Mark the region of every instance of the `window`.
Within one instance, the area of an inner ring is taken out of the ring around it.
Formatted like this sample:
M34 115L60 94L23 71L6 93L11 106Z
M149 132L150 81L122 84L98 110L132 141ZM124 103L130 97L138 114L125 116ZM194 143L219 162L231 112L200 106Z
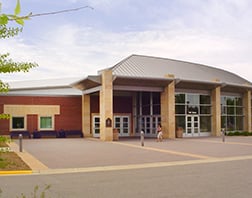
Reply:
M211 130L211 98L210 94L206 94L188 93L176 93L175 96L175 105L176 123L176 127L183 127L185 130L186 124L185 125L186 116L184 115L189 115L193 114L195 115L199 115L200 128L200 132L210 132Z
M138 113L138 114L143 115L160 115L161 110L160 109L160 93L158 92L141 92L138 97L139 106Z
M222 113L221 122L221 127L226 129L228 131L234 131L238 130L239 131L243 130L243 110L242 97L236 96L221 96L221 115Z
M25 130L26 128L26 120L24 116L13 116L11 120L11 129L14 130Z
M54 120L52 116L40 116L39 119L39 126L40 130L53 130L54 128Z

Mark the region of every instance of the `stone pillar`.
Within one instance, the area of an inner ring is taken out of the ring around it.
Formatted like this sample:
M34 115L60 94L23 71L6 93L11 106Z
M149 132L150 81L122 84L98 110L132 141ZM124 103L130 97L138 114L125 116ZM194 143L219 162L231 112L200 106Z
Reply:
M245 92L243 96L243 100L244 112L244 125L243 130L249 132L251 132L251 91L249 90Z
M113 139L113 89L112 74L112 70L104 70L102 73L102 84L100 94L100 139L104 141L112 141ZM111 125L106 124L106 119L108 122L109 118L111 122Z
M84 137L90 137L92 136L91 127L91 120L90 103L90 95L86 94L87 95L82 95L82 131L84 135Z
M133 103L133 108L132 113L133 111L133 117L132 122L133 120L132 125L133 133L130 135L134 135L133 136L140 133L140 131L137 131L137 96L135 91L132 95L133 99L132 97Z
M164 138L175 138L175 82L173 81L168 85L166 86L164 90L161 94L161 121Z
M220 136L221 134L221 87L219 86L212 90L211 96L212 112L212 136Z

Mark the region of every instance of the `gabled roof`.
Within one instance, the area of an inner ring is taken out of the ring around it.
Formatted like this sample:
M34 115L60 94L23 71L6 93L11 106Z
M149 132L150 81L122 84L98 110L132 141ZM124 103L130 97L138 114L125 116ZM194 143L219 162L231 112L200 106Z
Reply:
M110 68L113 72L113 75L118 77L139 78L160 79L171 78L178 79L184 81L194 82L217 83L224 83L228 85L252 86L251 82L233 73L220 69L204 65L182 61L164 58L148 56L138 55L131 55L114 66Z

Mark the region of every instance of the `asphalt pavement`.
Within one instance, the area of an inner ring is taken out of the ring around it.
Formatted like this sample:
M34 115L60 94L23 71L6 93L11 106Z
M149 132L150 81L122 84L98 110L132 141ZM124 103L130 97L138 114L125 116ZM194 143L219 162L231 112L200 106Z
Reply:
M140 166L162 163L186 163L198 160L208 161L229 160L237 158L250 158L252 155L252 137L226 137L225 142L224 143L220 137L205 137L201 138L190 138L166 139L162 142L158 142L154 139L145 139L143 147L138 138L120 138L120 141L106 142L100 141L99 139L89 138L57 139L23 139L23 151L22 153L18 151L18 140L12 144L12 148L23 158L32 169L34 173L44 172L48 171L52 172L58 169L64 169L70 171L70 169L77 169L114 166L131 166L142 165Z
M17 152L32 165L33 170L31 174L7 175L0 176L0 188L3 192L1 197L21 197L22 193L28 197L33 194L38 184L38 194L44 192L50 197L56 197L65 198L72 197L76 198L89 197L137 197L141 198L154 197L202 197L206 198L217 197L227 197L231 198L242 197L246 198L252 196L252 137L227 137L224 143L220 137L206 137L202 138L195 138L169 139L162 142L156 142L155 139L146 139L143 147L138 138L122 138L118 141L112 142L103 142L96 139L38 139L40 140L28 139L24 140L23 144L24 152ZM18 149L18 141L12 144L13 149ZM47 185L51 185L47 191L42 189Z

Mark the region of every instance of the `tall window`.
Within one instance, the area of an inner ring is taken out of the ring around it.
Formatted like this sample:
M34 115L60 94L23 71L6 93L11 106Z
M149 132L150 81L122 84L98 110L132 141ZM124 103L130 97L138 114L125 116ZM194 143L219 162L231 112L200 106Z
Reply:
M160 93L158 92L141 92L143 93L139 94L138 99L139 107L138 112L140 115L140 108L141 110L141 114L144 115L160 115Z
M221 127L226 129L228 131L239 131L243 130L243 119L244 115L243 114L243 110L242 97L232 96L221 96L221 124L222 126Z
M175 96L175 105L176 123L176 127L181 127L185 129L185 125L186 115L199 115L200 117L200 131L203 132L210 132L211 130L211 99L210 95L205 95L186 93L176 93Z
M143 129L146 135L155 135L156 133L156 128L158 123L160 123L161 119L160 113L161 113L160 97L160 93L158 92L141 92L138 94L137 101L137 110L138 118L137 116L138 121L138 125L136 131L140 132Z
M23 116L13 116L11 119L11 130L25 130L26 125L25 124L25 117Z
M40 130L53 130L54 128L54 123L53 125L54 121L52 116L40 116L39 118L39 122Z

